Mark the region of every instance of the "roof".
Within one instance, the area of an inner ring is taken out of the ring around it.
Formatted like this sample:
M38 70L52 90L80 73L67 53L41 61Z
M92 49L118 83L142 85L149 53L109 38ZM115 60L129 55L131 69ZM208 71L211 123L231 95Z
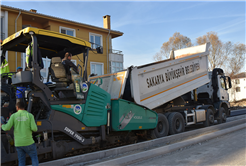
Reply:
M6 10L10 11L17 12L21 11L23 15L24 14L31 15L33 16L45 18L51 20L57 21L58 20L62 22L66 22L70 24L79 25L77 26L85 27L108 33L109 31L109 29L104 28L91 25L74 21L69 20L53 16L43 14L39 13L36 13L29 11L21 9L8 6L4 5L1 5L1 10ZM118 31L110 29L110 33L112 36L112 38L118 37L123 35L123 32Z
M232 79L242 78L246 78L246 72L242 72L242 73L237 74L233 76L232 75Z

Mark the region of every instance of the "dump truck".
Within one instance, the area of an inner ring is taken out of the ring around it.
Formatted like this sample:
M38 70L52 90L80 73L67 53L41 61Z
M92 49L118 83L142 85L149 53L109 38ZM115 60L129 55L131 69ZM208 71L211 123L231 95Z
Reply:
M102 148L107 148L137 142L139 138L144 139L160 138L169 134L175 134L183 131L185 126L202 122L206 126L212 125L214 118L220 120L229 115L230 110L226 100L220 100L221 80L224 80L224 88L228 85L229 77L226 77L221 69L212 72L212 80L218 84L212 82L211 86L218 85L213 89L218 94L216 99L212 93L206 94L206 87L200 89L207 104L201 104L201 98L191 97L190 91L199 92L199 87L210 83L208 68L208 44L172 52L169 60L158 62L136 67L130 67L126 70L116 73L96 77L92 77L88 81L87 72L87 63L92 44L81 39L60 33L42 29L28 27L10 36L4 40L1 46L2 52L1 56L5 56L6 51L13 51L25 53L27 47L32 47L32 66L25 70L12 75L12 84L7 84L4 80L1 87L2 105L1 114L5 120L10 114L16 111L13 105L18 101L23 101L26 105L26 110L33 114L39 130L33 134L40 162L88 152ZM17 153L10 138L14 139L13 128L9 131L1 131L1 165L14 165L17 161ZM71 71L73 79L69 79L61 60L68 51L74 56L81 57L84 66L78 66L80 70L79 74ZM44 83L40 73L42 57L48 57L51 61L48 78L51 78L52 83ZM98 54L102 53L102 48L96 48ZM11 105L5 104L11 101Z
M202 45L178 50L170 52L170 58L166 60L140 66L130 67L126 70L111 74L91 77L90 82L107 91L111 96L111 100L124 99L153 110L158 113L158 123L152 135L154 137L166 136L168 134L174 134L183 132L186 126L202 123L206 126L213 125L215 118L219 123L226 122L226 117L230 115L230 110L229 97L227 90L232 87L230 77L224 75L223 69L215 68L212 72L208 72L208 58L209 52L208 50L210 43L207 43ZM118 126L121 126L120 131L127 125L121 119L122 114L112 116L119 119L112 126L115 131L119 130ZM138 114L131 110L125 111L125 116L135 119L142 119L144 114Z

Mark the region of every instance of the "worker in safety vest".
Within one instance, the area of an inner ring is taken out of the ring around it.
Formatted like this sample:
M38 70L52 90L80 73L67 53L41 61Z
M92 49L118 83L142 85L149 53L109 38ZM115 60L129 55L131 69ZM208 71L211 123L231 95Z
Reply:
M7 74L10 72L8 63L6 59L4 58L6 57L1 56L1 60L0 73L2 79L4 79L5 76L5 80L6 79L8 79L8 84L11 84L12 82L11 78L12 80L12 74ZM8 75L8 78L6 78L7 77Z
M33 43L30 43L26 49L26 62L27 68L32 68L33 54ZM42 59L41 52L39 48L40 47L36 47L38 48L37 53L38 54L37 57L38 63L42 70L44 67L43 61Z

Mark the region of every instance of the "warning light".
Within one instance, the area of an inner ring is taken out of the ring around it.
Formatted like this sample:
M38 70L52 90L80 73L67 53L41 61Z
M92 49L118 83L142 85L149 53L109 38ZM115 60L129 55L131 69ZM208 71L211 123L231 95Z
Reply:
M41 121L37 121L37 126L41 126L42 124L42 122Z

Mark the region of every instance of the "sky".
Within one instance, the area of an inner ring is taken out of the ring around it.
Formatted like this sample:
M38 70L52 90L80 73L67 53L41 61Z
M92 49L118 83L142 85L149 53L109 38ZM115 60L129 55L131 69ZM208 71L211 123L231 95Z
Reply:
M132 65L136 66L154 62L153 56L159 51L163 43L168 41L171 36L176 32L180 32L181 34L190 38L193 43L195 43L197 37L205 35L208 32L213 31L217 33L221 41L224 42L230 41L234 43L245 43L245 11L246 3L243 1L232 2L234 1L177 1L173 2L169 1L20 1L3 0L0 4L26 10L35 9L39 13L62 18L75 21L100 27L103 27L103 15L111 15L111 29L117 31L124 32L123 36L116 38L112 40L113 49L122 51L124 55L124 69ZM244 69L246 72L246 64Z

